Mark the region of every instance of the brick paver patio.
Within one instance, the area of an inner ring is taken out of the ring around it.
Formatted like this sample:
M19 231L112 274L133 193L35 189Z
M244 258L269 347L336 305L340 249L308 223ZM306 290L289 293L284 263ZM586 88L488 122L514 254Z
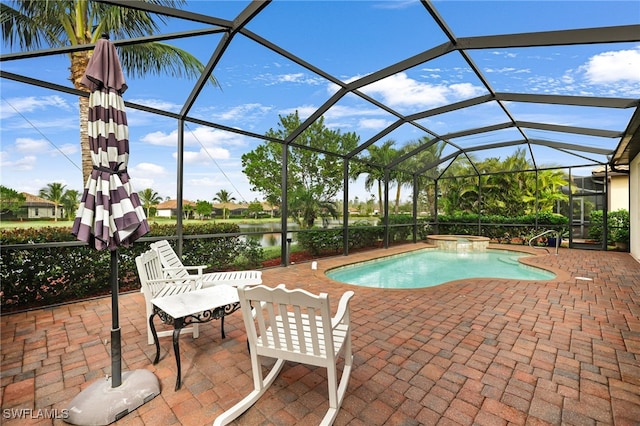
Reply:
M324 270L336 265L424 247L411 244L384 250L318 260L319 270L312 270L309 263L265 270L262 278L267 286L281 283L314 291L328 291L335 302L347 287L357 291L352 303L354 370L335 425L640 425L640 264L628 254L564 249L556 257L538 249L531 263L551 267L559 276L553 281L464 280L428 289L390 290L355 287L336 283L324 277ZM1 317L1 424L64 424L61 419L50 420L50 414L60 413L83 388L111 372L110 349L111 305L107 298ZM238 312L225 319L226 339L220 337L219 322L202 325L199 339L182 336L183 389L174 391L176 369L170 337L161 339L161 360L157 366L150 365L156 349L146 344L143 296L139 292L120 296L120 324L122 328L123 371L147 368L161 381L161 394L114 424L123 425L207 425L252 389L251 371L241 316ZM267 394L235 423L242 425L317 425L327 407L325 371L289 362Z

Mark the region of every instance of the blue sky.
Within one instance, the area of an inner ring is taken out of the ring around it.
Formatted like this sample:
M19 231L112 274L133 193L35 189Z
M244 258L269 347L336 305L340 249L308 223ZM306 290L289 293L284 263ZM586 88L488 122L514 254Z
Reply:
M273 1L246 28L343 81L355 80L447 41L444 36L418 1ZM297 110L304 119L322 105L337 89L331 82L238 34L213 72L222 88L205 87L189 113L195 117L260 134L278 125L278 117ZM0 83L1 151L1 183L11 188L35 194L48 183L59 182L71 189L83 190L80 167L78 106L76 97L3 79ZM505 92L640 98L640 43L472 51L471 57L496 91ZM640 1L440 1L433 3L456 37L462 37L635 24L640 23ZM262 141L188 123L185 134L185 199L210 200L223 188L239 201L261 200L261 194L253 193L241 170L241 155L255 148ZM405 115L485 94L486 90L459 54L450 54L404 71L361 90ZM129 169L135 189L152 188L163 197L175 198L177 125L175 120L128 109L131 154ZM518 120L617 130L624 130L632 109L603 112L601 108L522 104L509 105ZM396 119L354 95L348 95L325 114L325 125L345 132L354 130L364 142ZM129 87L123 98L128 101L178 112L190 94L194 80L149 76L142 79L126 76ZM463 110L427 118L420 123L440 134L444 134L507 121L497 105L485 104ZM68 57L62 55L2 62L3 70L69 86ZM232 20L247 5L247 1L190 1L184 9ZM206 63L220 40L219 34L172 41ZM509 129L455 140L461 146L507 141L517 137ZM584 164L580 158L560 158L557 151L541 148L534 154L544 164ZM389 135L400 146L423 135L404 125ZM594 146L615 146L617 141L561 135L563 141ZM163 33L202 28L202 24L171 20ZM350 184L350 198L370 198L361 180ZM553 132L532 129L530 136L541 139L560 140ZM510 148L481 155L504 156L514 151Z

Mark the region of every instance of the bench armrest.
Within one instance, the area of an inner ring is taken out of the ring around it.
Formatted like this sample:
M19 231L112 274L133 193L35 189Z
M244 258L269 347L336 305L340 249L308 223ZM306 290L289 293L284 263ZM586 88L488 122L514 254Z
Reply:
M346 291L342 296L339 302L338 308L336 314L332 319L332 328L336 328L340 324L347 322L349 322L349 304L350 300L354 295L354 291Z

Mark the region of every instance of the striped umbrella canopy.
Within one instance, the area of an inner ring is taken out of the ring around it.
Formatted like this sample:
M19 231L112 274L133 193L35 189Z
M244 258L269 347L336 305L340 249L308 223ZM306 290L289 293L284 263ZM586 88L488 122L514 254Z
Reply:
M117 247L128 246L150 230L139 197L133 190L127 170L129 154L128 127L122 94L127 87L115 47L106 35L98 41L81 82L90 89L88 119L88 131L93 169L87 181L71 233L97 250L109 249L111 257L111 280L112 314L111 345L112 371L111 388L117 388L122 385L121 356L121 334L118 309L118 270ZM103 393L98 382L96 388L88 387L89 393L80 395L72 402L73 412L84 414L96 410L80 409L84 405L95 405L93 397ZM127 396L112 407L121 407L139 399ZM94 419L88 420L82 417L73 424L98 424ZM110 395L118 398L118 393ZM99 417L104 413L98 412Z
M97 250L109 249L113 251L120 246L128 246L150 230L137 193L133 190L127 170L129 155L128 129L124 101L122 95L127 88L118 56L114 45L105 37L98 40L81 83L90 89L88 119L88 132L93 168L85 187L72 229L78 240L84 241Z

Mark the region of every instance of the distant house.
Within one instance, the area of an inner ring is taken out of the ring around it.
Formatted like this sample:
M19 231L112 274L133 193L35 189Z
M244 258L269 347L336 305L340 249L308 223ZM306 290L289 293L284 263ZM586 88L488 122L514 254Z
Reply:
M55 203L38 196L23 192L22 193L26 198L26 199L24 204L18 212L16 217L19 219L55 219ZM63 209L60 205L58 208L58 219L64 218Z
M213 210L216 218L217 217L223 218L223 209L225 209L227 217L233 215L237 216L241 215L248 210L248 204L226 203L213 203Z
M261 204L263 208L263 212L267 213L272 217L276 216L278 212L278 207L266 202L261 202Z
M159 217L174 217L178 215L177 208L177 200L168 200L157 205L156 207L157 213L155 214ZM183 200L183 210L187 206L192 206L194 210L197 203L187 200Z
M222 218L223 214L223 208L226 209L226 216L241 216L246 214L249 205L246 203L239 204L235 203L212 203L213 211L213 216L216 218ZM177 200L168 200L157 205L156 208L157 212L156 215L160 217L173 217L177 216ZM270 204L263 202L262 204L264 212L273 216L278 210L277 207L271 206ZM196 209L196 203L188 200L183 200L183 208L189 205Z
M227 216L243 216L248 215L249 203L213 203L213 209L216 217L223 217L223 208L226 209ZM274 217L278 211L277 207L265 202L261 202L263 209L263 213Z

